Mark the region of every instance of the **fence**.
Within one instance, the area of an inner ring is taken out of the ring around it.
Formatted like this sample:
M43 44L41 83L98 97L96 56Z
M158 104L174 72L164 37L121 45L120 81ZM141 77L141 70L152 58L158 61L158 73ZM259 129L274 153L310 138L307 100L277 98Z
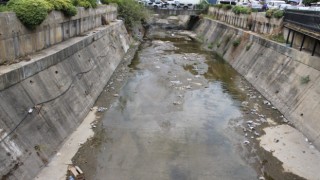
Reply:
M285 11L284 22L286 22L291 23L305 28L316 32L320 32L320 11L312 11L294 10L287 10Z

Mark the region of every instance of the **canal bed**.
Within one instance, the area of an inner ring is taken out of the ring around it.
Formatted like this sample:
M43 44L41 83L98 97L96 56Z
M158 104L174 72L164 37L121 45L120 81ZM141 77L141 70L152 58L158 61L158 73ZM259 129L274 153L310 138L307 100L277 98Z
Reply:
M97 101L97 106L108 108L102 112L96 112L100 119L94 124L95 136L82 146L72 161L83 169L88 179L140 180L145 179L244 179L304 179L284 169L281 162L269 152L259 146L259 138L264 135L263 128L275 126L281 124L288 126L288 121L260 94L241 76L217 55L209 51L210 47L204 47L180 31L171 30L151 29L128 68L124 67L114 75ZM276 139L272 139L277 143L282 140Z

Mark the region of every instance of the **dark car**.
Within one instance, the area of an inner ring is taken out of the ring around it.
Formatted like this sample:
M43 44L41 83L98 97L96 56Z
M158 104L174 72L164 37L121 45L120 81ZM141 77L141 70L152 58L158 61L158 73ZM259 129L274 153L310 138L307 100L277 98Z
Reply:
M0 0L0 4L8 4L6 3L10 0Z

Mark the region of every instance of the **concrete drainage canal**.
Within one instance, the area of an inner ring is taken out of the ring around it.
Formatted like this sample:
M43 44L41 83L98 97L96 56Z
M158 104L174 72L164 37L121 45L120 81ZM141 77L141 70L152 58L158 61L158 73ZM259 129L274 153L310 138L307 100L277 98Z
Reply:
M129 180L156 179L170 179L174 180L197 179L225 179L309 179L302 173L296 173L295 167L287 167L277 158L273 155L272 148L269 152L259 144L264 142L265 129L282 126L292 128L289 122L258 92L240 75L230 66L218 56L207 50L191 38L193 32L178 30L166 30L155 27L151 27L130 65L122 65L113 76L98 100L96 106L107 107L107 111L97 112L99 119L94 129L96 135L83 145L73 159L74 164L80 166L85 173L87 179ZM288 143L278 134L272 138L273 143L283 144ZM305 155L309 158L315 153L303 150ZM296 167L303 172L305 167Z

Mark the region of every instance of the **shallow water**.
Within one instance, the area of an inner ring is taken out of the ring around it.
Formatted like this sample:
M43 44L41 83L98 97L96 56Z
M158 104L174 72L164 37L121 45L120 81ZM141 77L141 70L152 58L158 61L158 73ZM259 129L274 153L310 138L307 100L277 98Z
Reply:
M268 153L261 151L257 146L255 133L263 134L261 128L267 126L267 118L272 119L276 123L281 121L281 113L264 104L265 99L257 92L233 69L224 61L213 53L202 49L200 44L183 35L179 35L179 31L167 31L155 30L148 33L148 39L141 46L130 66L132 75L120 90L118 98L103 116L101 126L102 131L95 136L99 139L99 145L89 149L95 153L89 157L82 157L87 165L84 169L92 169L87 174L91 179L126 180L170 179L175 180L184 179L238 179L249 180L264 176L268 179L273 179L269 175L286 179L297 178L289 174L282 174L281 164ZM251 132L242 132L246 128L246 121L255 119L261 127ZM250 141L249 145L242 144L246 140Z

